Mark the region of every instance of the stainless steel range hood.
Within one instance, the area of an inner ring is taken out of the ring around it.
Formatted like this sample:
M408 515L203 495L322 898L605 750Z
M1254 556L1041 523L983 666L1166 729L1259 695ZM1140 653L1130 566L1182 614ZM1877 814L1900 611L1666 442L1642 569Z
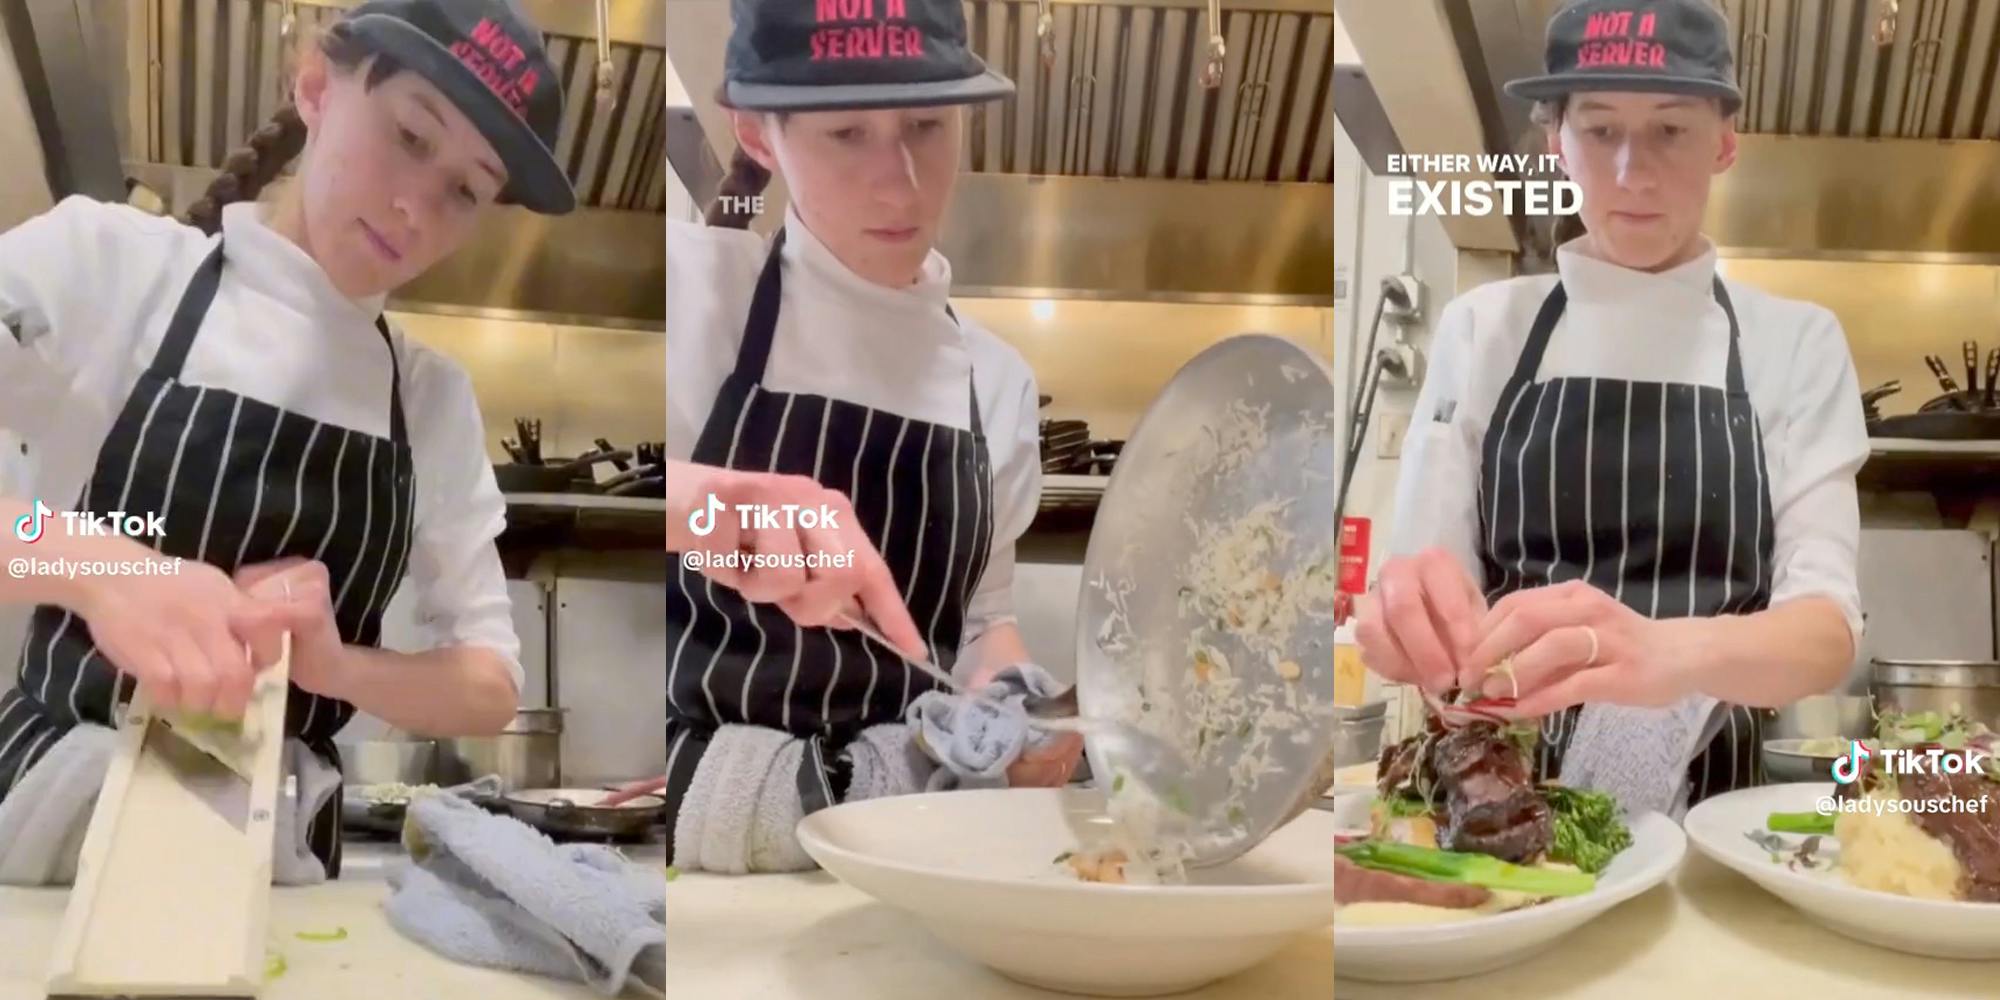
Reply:
M568 108L555 152L577 187L581 208L570 217L547 219L516 209L497 209L466 251L393 296L398 307L655 328L663 325L663 244L660 234L666 195L664 52L667 0L612 0L608 24L615 104L596 101L597 28L594 4L583 0L522 0L525 9L548 33L549 54L562 73ZM359 0L24 0L36 15L32 58L49 81L50 115L38 116L54 179L78 179L57 193L108 194L80 179L101 178L112 155L114 176L136 179L156 191L174 212L182 211L231 150L280 106L289 79L280 25L287 10L295 11L301 33L332 21ZM108 120L110 134L74 127L51 137L51 126ZM80 44L46 26L82 25Z
M1744 136L1737 164L1715 183L1705 228L1728 253L1751 256L1992 262L2000 256L2000 3L1903 0L1887 23L1878 0L1720 0L1733 29L1739 82L1747 98L1737 123ZM1561 0L1338 0L1338 12L1400 143L1411 152L1540 152L1539 130L1528 121L1528 106L1501 93L1503 81L1539 71L1544 24ZM1466 249L1501 249L1498 233L1447 220L1453 244ZM1540 253L1547 226L1517 226L1523 252Z
M1208 32L1204 0L1052 0L1056 59L1044 67L1035 30L1039 7L1033 0L972 0L965 4L974 50L1019 87L1015 100L975 109L968 118L956 206L941 241L960 291L982 295L1323 304L1332 302L1333 20L1328 0L1226 0L1221 4L1227 55L1220 88L1201 87ZM685 85L707 148L673 144L676 167L683 176L705 176L735 148L726 112L714 104L729 27L728 0L685 0L674 6L674 29L665 42L674 71ZM774 202L758 225L769 227L780 214Z

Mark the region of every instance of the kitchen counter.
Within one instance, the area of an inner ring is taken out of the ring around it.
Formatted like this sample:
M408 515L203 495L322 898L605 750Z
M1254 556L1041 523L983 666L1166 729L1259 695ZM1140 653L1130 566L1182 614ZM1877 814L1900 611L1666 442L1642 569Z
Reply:
M1519 964L1482 976L1449 982L1396 985L1339 981L1339 1000L1490 1000L1494 997L1530 996L1545 1000L1616 997L1620 1000L1686 1000L1689 996L1742 997L1811 997L1817 1000L1992 997L2000 962L1955 961L1914 956L1862 944L1824 929L1746 879L1691 849L1684 863L1669 883L1628 901L1557 942L1553 949Z
M341 879L318 886L273 889L268 939L287 964L285 973L267 984L261 1000L354 1000L361 997L415 998L478 997L482 1000L539 1000L601 997L584 985L455 964L402 937L389 924L382 908L388 894L386 868L401 853L399 845L387 843L349 843ZM0 1000L44 1000L48 966L70 890L0 888ZM339 942L306 942L294 936L299 932L327 933L343 927L349 936ZM663 847L628 848L627 853L642 862L664 858Z
M669 980L681 996L781 1000L1032 1000L1064 996L1010 981L928 936L916 918L879 902L823 873L732 877L685 874L667 886ZM1262 966L1201 990L1179 996L1203 1000L1266 1000L1277 997L1323 998L1332 996L1331 929L1302 936Z

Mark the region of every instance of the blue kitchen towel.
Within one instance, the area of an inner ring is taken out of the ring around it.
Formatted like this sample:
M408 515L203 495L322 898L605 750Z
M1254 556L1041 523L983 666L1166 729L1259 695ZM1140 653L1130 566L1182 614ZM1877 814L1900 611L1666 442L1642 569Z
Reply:
M585 982L609 997L635 986L651 996L664 996L664 871L630 862L614 849L598 845L560 845L515 819L490 813L453 794L421 795L407 808L403 840L412 857L389 872L392 893L385 907L391 923L401 934L456 962Z
M905 717L926 754L942 766L930 776L927 791L1007 787L1007 769L1030 748L1039 749L1057 737L1053 733L1031 726L1024 705L1027 696L1053 697L1066 689L1045 669L1033 663L1023 663L1001 670L988 685L968 694L934 689L921 695L908 707Z
M122 742L119 732L104 725L82 724L70 728L20 780L0 804L0 885L51 886L73 885L84 839L109 770ZM287 887L325 882L325 867L312 852L308 840L311 821L339 789L340 773L297 739L286 740L282 758L282 779L273 831L272 882ZM225 815L242 815L247 808L248 785L232 776L220 781L201 780L190 786Z

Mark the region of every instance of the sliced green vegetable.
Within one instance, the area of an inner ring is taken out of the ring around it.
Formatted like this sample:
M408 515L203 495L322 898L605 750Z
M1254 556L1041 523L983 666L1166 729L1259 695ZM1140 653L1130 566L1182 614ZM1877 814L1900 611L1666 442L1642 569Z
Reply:
M1524 758L1531 760L1535 757L1540 737L1539 721L1523 724L1514 724L1503 727L1502 732L1521 752Z
M1125 776L1122 772L1114 776L1112 791L1114 795L1122 792L1125 784Z
M1432 812L1430 805L1419 797L1407 794L1399 794L1377 801L1388 817L1394 819L1429 816Z
M1601 872L1614 857L1632 844L1631 833L1622 820L1616 800L1607 793L1581 790L1558 785L1547 785L1541 790L1553 813L1553 840L1548 854L1551 860L1567 863L1591 874Z
M241 718L232 720L201 712L189 712L180 715L175 719L176 724L184 728L210 732L239 733L243 730Z
M1595 885L1595 876L1586 872L1518 866L1483 854L1443 851L1396 842L1365 840L1338 846L1336 852L1363 867L1436 881L1482 886L1491 889L1524 893L1539 896L1573 896L1591 892Z
M284 955L280 953L267 951L264 979L265 982L273 981L286 973L288 966Z
M670 882L674 881L679 877L680 873L679 869L674 866L668 866L665 870L665 881Z
M1830 815L1824 815L1815 811L1807 812L1774 812L1768 815L1766 827L1774 832L1821 835L1830 835L1834 833L1835 818Z
M348 936L347 928L339 927L329 932L299 931L294 936L300 940L312 942L333 942L345 940Z
M1246 815L1243 809L1238 806L1232 806L1228 812L1228 821L1233 825L1240 826L1246 823Z
M1054 860L1053 864L1062 864L1068 862L1074 855L1074 851L1062 851Z

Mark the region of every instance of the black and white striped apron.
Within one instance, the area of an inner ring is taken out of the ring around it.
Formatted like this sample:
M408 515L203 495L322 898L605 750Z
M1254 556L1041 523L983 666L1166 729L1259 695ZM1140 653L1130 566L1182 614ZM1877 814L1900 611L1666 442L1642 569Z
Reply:
M938 665L950 670L960 647L965 611L989 560L993 529L990 465L976 394L968 378L969 431L952 428L825 396L772 392L760 386L776 330L782 284L781 229L761 271L733 373L724 381L690 458L698 464L806 476L849 497L863 529L884 557ZM807 814L836 803L846 794L843 748L868 726L901 721L906 705L938 683L852 631L798 627L774 605L755 604L677 563L667 597L667 822L672 830L698 763L717 728L728 723L776 728L809 741L797 781Z
M213 565L223 570L289 557L315 558L328 568L339 633L345 642L370 647L378 642L382 612L405 573L412 534L412 464L400 392L400 369L385 320L375 322L391 352L390 437L386 439L314 420L249 397L180 381L183 365L219 285L225 259L220 241L187 286L153 359L114 421L75 509L100 514L114 510L160 513L166 534L150 543L162 554ZM0 796L70 728L83 722L111 725L136 685L99 656L85 621L60 607L36 607L21 652L16 687L0 698ZM291 687L284 728L338 768L333 736L352 718L353 705ZM339 792L310 825L309 843L334 878L340 867Z
M1554 583L1583 580L1651 618L1751 613L1769 606L1774 532L1762 435L1742 372L1737 315L1719 277L1712 290L1730 325L1725 387L1573 377L1535 381L1554 326L1566 307L1566 291L1559 281L1543 303L1484 437L1480 485L1481 547L1487 599ZM1768 711L1727 705L1723 727L1690 766L1690 805L1712 794L1762 783L1761 734ZM1539 769L1547 776L1558 775L1581 705L1544 718Z

